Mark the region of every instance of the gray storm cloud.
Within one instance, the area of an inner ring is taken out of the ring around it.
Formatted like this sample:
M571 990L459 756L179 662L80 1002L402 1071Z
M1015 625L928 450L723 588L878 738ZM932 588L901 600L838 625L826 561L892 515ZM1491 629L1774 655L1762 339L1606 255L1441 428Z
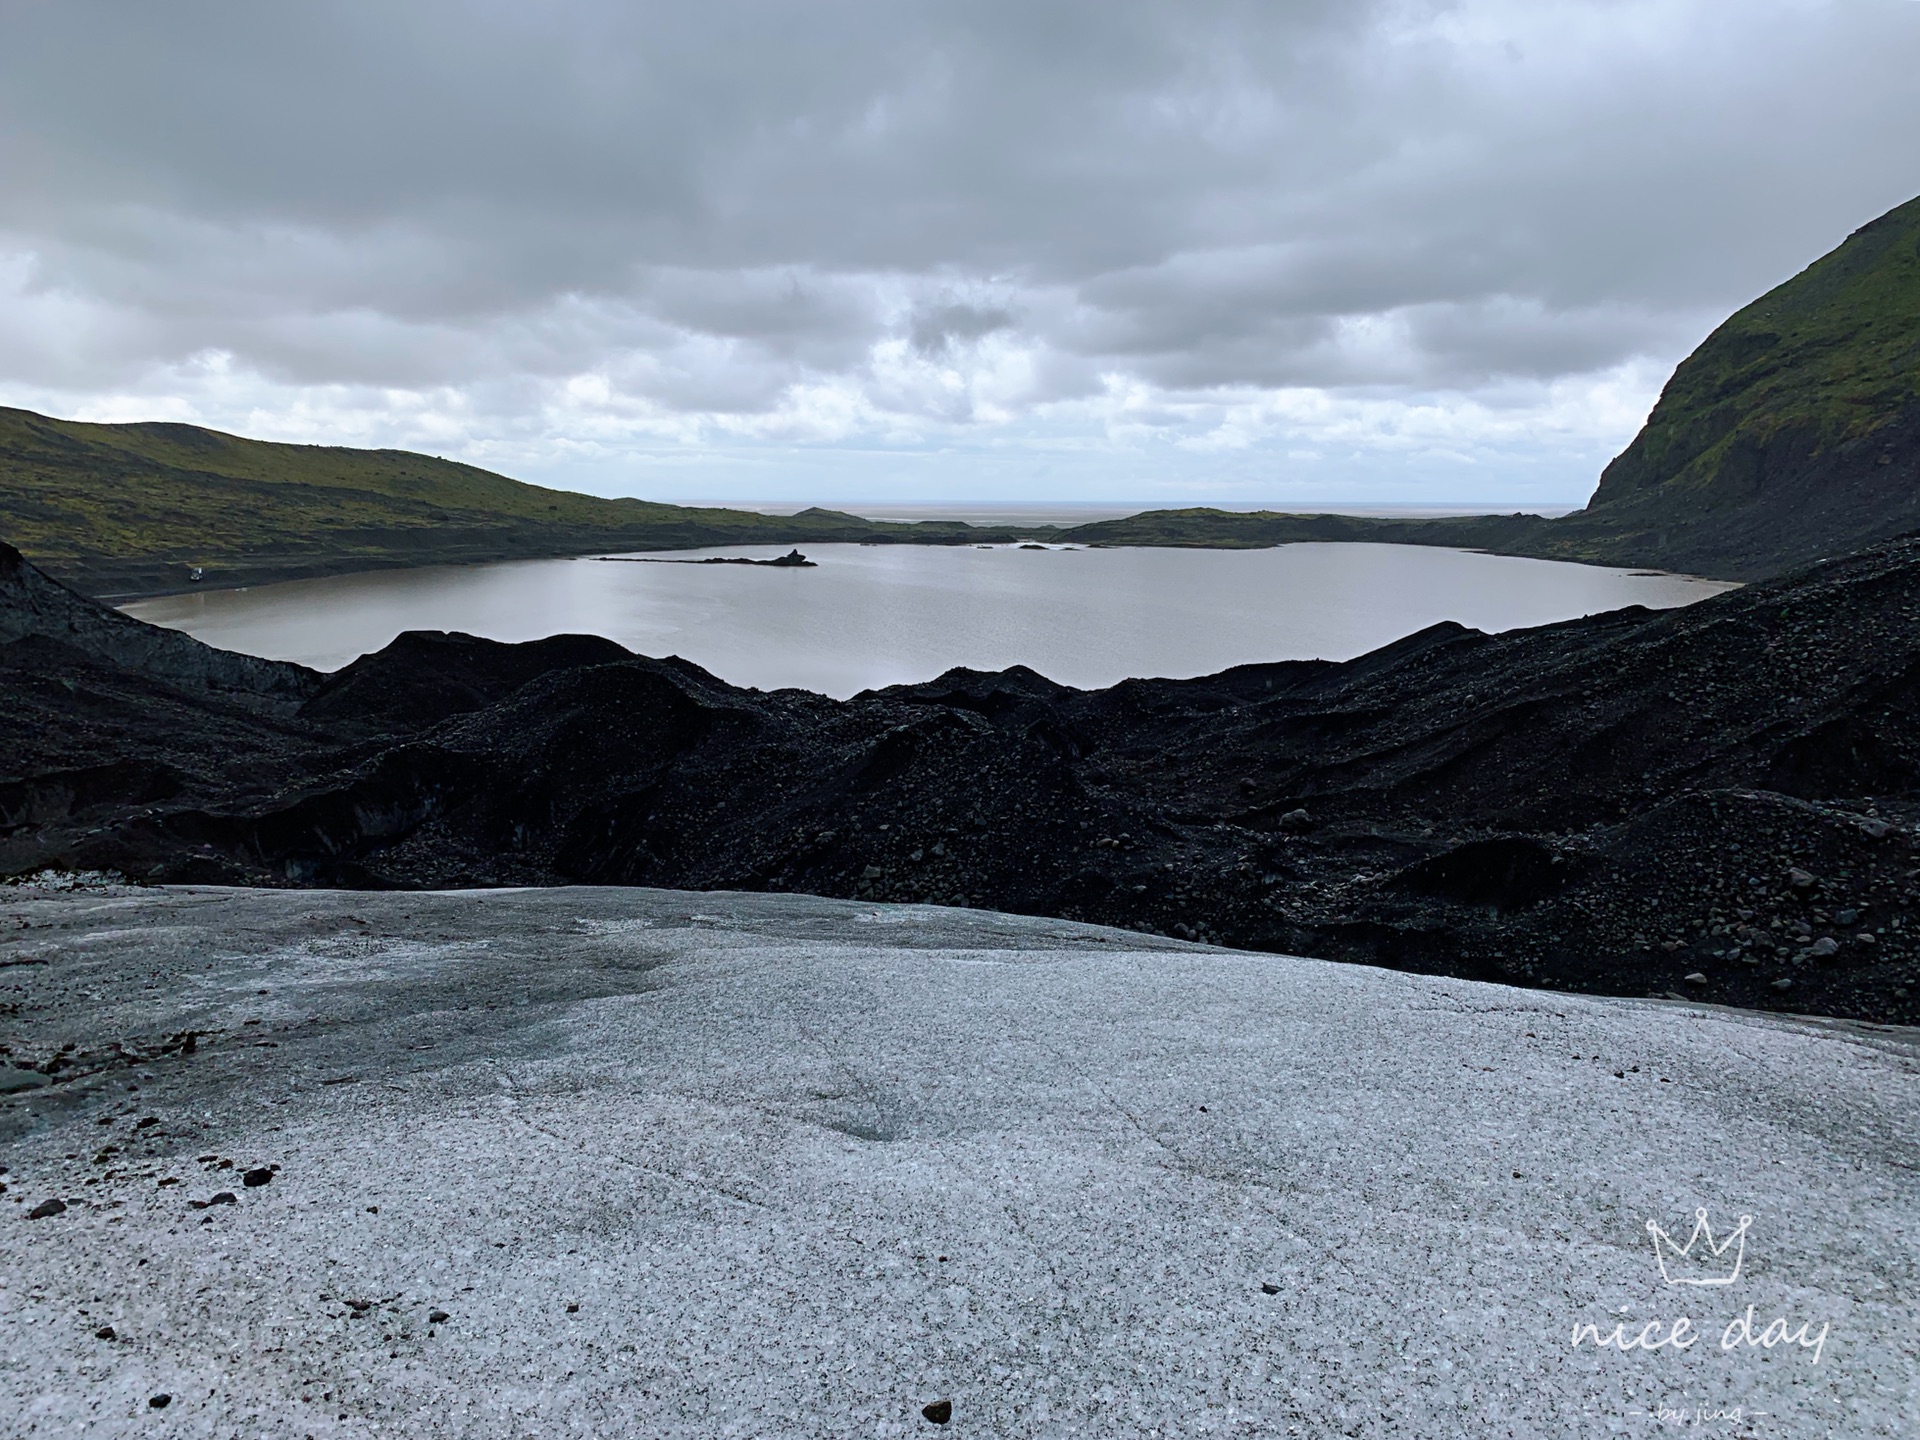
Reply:
M1367 424L1405 434L1381 404L1448 411L1453 449L1477 412L1534 404L1543 423L1609 445L1652 381L1724 313L1920 188L1920 5L1907 0L1265 0L974 0L468 3L341 0L322 6L12 0L0 57L0 398L93 408L151 400L200 417L388 432L436 408L469 434L620 437L825 441L964 433L1045 445L1069 436L1286 437L1343 404L1342 443L1364 445ZM1484 444L1521 444L1490 420Z

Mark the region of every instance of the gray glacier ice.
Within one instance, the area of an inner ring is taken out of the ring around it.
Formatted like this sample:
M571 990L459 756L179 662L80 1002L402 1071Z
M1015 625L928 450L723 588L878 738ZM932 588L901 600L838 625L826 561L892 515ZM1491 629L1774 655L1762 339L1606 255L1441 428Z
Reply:
M1523 990L1193 945L1047 919L787 896L601 888L436 893L17 887L0 890L0 1036L11 1094L0 1100L0 1434L43 1436L1397 1436L1910 1436L1920 1411L1920 1052L1912 1031Z

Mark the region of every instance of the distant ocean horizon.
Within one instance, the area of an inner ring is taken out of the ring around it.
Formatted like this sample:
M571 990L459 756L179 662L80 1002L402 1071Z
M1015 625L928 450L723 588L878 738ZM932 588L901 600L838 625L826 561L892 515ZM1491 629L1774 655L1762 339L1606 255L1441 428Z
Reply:
M786 501L716 501L710 498L679 498L664 502L692 506L715 506L770 515L791 515L813 507L851 514L870 521L908 523L940 519L964 521L976 525L1007 524L1072 526L1126 517L1153 510L1207 508L1240 513L1263 511L1299 514L1335 514L1379 518L1421 519L1471 515L1528 513L1550 518L1576 511L1581 505L1475 501L1369 502L1326 500L1227 501L1185 498L1132 501L895 501L882 499Z

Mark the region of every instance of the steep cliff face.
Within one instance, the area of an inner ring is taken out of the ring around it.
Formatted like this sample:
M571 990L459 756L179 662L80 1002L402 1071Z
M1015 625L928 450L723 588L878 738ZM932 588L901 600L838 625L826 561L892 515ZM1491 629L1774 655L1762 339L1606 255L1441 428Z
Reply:
M1588 509L1562 523L1567 532L1610 533L1623 553L1681 568L1749 576L1853 550L1920 527L1920 198L1873 221L1808 269L1733 315L1678 367L1641 433L1607 468Z

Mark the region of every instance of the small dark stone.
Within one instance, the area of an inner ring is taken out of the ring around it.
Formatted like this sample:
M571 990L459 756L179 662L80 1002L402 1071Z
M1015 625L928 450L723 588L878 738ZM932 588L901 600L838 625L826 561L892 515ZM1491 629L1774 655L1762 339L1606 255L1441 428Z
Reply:
M49 1198L27 1212L27 1219L50 1218L62 1214L67 1208L66 1204L58 1198Z
M149 1116L142 1118L136 1122L135 1129L144 1129L156 1126L161 1123L158 1117Z
M1262 1282L1261 1287L1262 1292L1267 1295L1277 1295L1280 1291L1280 1287L1276 1284L1272 1282Z
M113 1326L105 1325L96 1330L94 1338L105 1341L111 1341L116 1339L116 1332Z
M450 1319L449 1313L439 1309L435 1309L430 1312L428 1319L430 1324L443 1324Z
M165 1393L161 1393L150 1396L148 1403L151 1409L164 1409L171 1403L172 1395Z
M273 1171L265 1167L257 1167L246 1171L242 1175L243 1186L250 1188L264 1186L270 1183L274 1177Z
M944 1426L951 1421L953 1409L952 1400L942 1399L925 1405L921 1412L924 1418L934 1424Z
M211 1205L237 1205L237 1198L233 1192L222 1191L213 1195L207 1203Z
M579 1303L569 1303L566 1307L566 1312L570 1314L578 1313L580 1307Z

